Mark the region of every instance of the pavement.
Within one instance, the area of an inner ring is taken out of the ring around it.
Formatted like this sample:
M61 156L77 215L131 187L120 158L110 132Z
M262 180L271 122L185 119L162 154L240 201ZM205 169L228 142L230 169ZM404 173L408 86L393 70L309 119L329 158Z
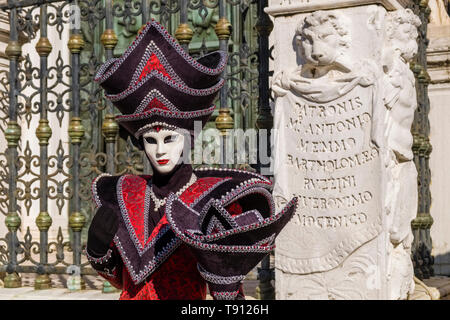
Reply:
M96 276L84 276L85 289L81 290L68 290L67 285L68 275L50 275L52 282L52 288L50 289L35 290L33 286L35 274L21 274L22 283L22 287L16 288L4 288L2 281L0 279L0 300L118 300L121 292L117 290L111 293L102 293L103 283L103 278ZM244 290L247 300L254 300L256 286L258 285L259 281L255 279L249 279L244 281ZM213 298L209 295L207 295L207 301Z
M73 291L63 288L56 288L41 290L36 290L32 287L22 287L18 288L0 288L0 300L118 300L120 293L103 293L99 290L85 290Z

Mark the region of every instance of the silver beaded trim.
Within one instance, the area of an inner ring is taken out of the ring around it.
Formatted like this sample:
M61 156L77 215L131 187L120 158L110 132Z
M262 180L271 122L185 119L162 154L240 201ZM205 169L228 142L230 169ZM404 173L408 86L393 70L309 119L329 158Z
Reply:
M179 246L182 242L175 236L153 259L149 261L145 267L138 272L136 272L130 261L127 256L125 251L117 235L116 237L115 235L114 242L118 250L134 284L138 284L141 282L160 265L165 261L167 257L171 255Z
M140 63L138 65L130 83L129 86L131 86L135 84L139 81L139 77L141 74L152 54L155 54L167 72L173 80L183 85L183 86L187 86L176 73L171 66L165 57L162 52L152 40L149 43L142 58Z
M218 300L235 300L238 295L239 291L227 292L217 292L213 291L212 293L211 291L211 295Z
M204 269L200 264L197 264L197 268L201 276L207 281L211 283L225 285L241 282L245 279L246 275L228 276L229 277L224 276L220 276L209 272Z
M230 177L224 177L224 178L213 185L207 190L204 192L191 203L190 206L192 208L198 204L198 203L215 189L222 184L233 179Z
M116 278L115 272L117 268L115 265L111 270L105 267L103 271L97 270L96 270L97 272L106 276L113 279Z
M217 218L218 217L214 217L216 216L212 217L208 225L206 232L207 234L211 234L215 228L219 231L217 232L222 232L226 231L225 227L222 224Z
M209 171L228 172L237 173L251 175L249 176L253 176L259 179L267 182L271 184L273 183L267 178L259 174L252 172L243 170L227 168L222 168L206 167L202 167L194 170L195 171Z
M113 74L135 49L145 36L149 29L153 26L158 30L167 41L176 51L180 56L192 66L198 70L206 74L215 75L220 74L226 66L226 52L218 51L221 56L221 59L217 67L214 69L209 68L202 65L185 52L184 50L170 34L156 21L152 20L151 22L149 21L144 29L136 38L133 42L127 49L123 55L118 59L113 67L105 74L103 74L106 68L101 68L94 79L95 81L100 83L100 84L110 77Z
M152 130L153 128L158 126L162 127L162 130L169 130L176 131L180 129L180 128L177 127L166 123L164 122L153 122L142 127L135 133L135 137L139 137L148 131Z
M199 117L213 113L216 105L212 105L212 106L206 109L183 112L176 112L155 108L149 110L144 113L138 114L124 115L120 115L116 116L117 122L123 122L147 119L154 115L154 114L166 117L173 118L179 118L190 119Z
M206 215L209 211L211 207L214 207L229 224L232 228L237 228L238 226L233 218L228 212L225 208L222 207L218 201L214 199L210 199L206 205L204 207L200 213L199 221L200 225L203 225ZM214 227L218 227L221 232L225 232L226 230L217 218L214 221L214 218L211 218L211 221L209 221L207 229L207 234L210 234Z
M254 244L260 246L272 245L274 243L276 235L274 232L272 235L261 240Z
M114 63L119 59L117 58L111 58L101 65L101 66L97 72L94 78L94 81L98 81L102 76L103 74L110 65Z
M132 114L138 114L143 112L143 111L154 98L156 98L166 106L170 111L179 112L180 110L167 99L160 91L156 89L152 89L146 96L139 105L135 112Z
M129 234L140 256L141 256L150 248L152 243L148 243L146 246L142 246L130 221L129 214L124 201L122 188L123 180L131 175L124 175L119 178L117 185L117 198L121 213ZM144 209L144 224L145 222L144 230L144 234L146 240L148 237L148 221L150 202L150 188L147 184L145 192ZM161 238L162 233L157 235Z
M150 196L154 203L154 209L155 213L160 207L165 205L167 197L166 197L162 199L158 199L151 188L149 189ZM181 188L176 192L176 196L180 196L185 190L197 181L197 178L195 174L192 174L189 181Z
M99 196L97 190L97 183L100 179L101 178L107 176L113 176L110 174L106 173L102 173L94 179L91 185L91 191L93 196L93 200L96 206L96 208L99 208L102 204Z
M218 91L223 85L225 80L221 79L213 86L208 88L202 89L198 89L187 87L167 78L157 70L151 70L142 80L136 84L129 87L123 91L117 94L106 94L105 92L105 97L111 101L116 102L125 98L134 92L138 89L148 81L154 77L157 78L168 85L177 90L192 96L205 96L210 95Z
M87 250L85 250L85 254L88 260L91 262L98 264L103 264L107 262L108 262L112 255L112 249L108 249L107 253L104 256L97 258L90 255Z
M265 219L263 223L255 223L220 233L212 234L213 235L200 236L183 232L174 221L172 215L172 205L173 201L177 200L184 205L187 210L194 211L171 193L167 199L166 208L166 215L172 229L181 240L194 247L202 250L222 252L247 252L266 253L272 251L275 247L275 245L264 246L252 245L221 245L209 243L205 243L229 236L233 234L241 233L267 226L275 222L284 215L284 214L293 203L296 203L296 198L292 199L284 209L278 214Z

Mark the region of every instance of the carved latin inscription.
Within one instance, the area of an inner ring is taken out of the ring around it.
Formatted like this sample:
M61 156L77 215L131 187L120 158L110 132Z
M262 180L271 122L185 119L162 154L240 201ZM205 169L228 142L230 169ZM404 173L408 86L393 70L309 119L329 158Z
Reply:
M344 19L338 12L319 12L307 16L297 27L298 52L306 56L307 63L292 71L284 71L275 76L273 88L277 94L276 107L283 111L277 114L275 126L278 130L276 137L277 152L275 158L276 181L283 182L275 185L274 193L276 204L280 206L294 195L299 200L296 214L277 240L277 268L287 272L302 274L333 269L358 247L374 238L381 230L381 212L379 175L380 171L380 156L378 146L373 143L371 135L374 86L374 68L370 63L349 59L346 53L351 43L351 38L348 28L348 19Z

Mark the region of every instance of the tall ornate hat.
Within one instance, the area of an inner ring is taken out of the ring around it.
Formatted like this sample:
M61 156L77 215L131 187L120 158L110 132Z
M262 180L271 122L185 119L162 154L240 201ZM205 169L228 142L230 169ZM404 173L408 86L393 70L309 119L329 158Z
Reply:
M224 83L221 74L226 65L227 57L226 52L218 51L206 55L196 60L189 56L177 42L159 23L153 20L149 22L121 57L109 60L101 66L94 80L98 82L104 89L106 98L113 102L122 114L116 117L117 122L122 126L132 135L137 138L149 128L155 125L193 130L195 120L201 120L203 125L207 122L215 107L213 103L217 93Z

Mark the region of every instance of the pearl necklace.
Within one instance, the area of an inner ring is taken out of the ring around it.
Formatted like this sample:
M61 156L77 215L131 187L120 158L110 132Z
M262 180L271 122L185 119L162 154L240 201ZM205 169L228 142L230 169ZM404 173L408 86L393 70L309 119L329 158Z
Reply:
M167 197L165 197L162 199L158 199L154 193L153 190L153 188L150 188L150 196L154 203L154 209L155 213L160 207L165 205ZM176 192L176 196L178 196L178 197L190 186L197 181L197 178L195 174L192 174L190 179L187 184L186 184L180 189Z

